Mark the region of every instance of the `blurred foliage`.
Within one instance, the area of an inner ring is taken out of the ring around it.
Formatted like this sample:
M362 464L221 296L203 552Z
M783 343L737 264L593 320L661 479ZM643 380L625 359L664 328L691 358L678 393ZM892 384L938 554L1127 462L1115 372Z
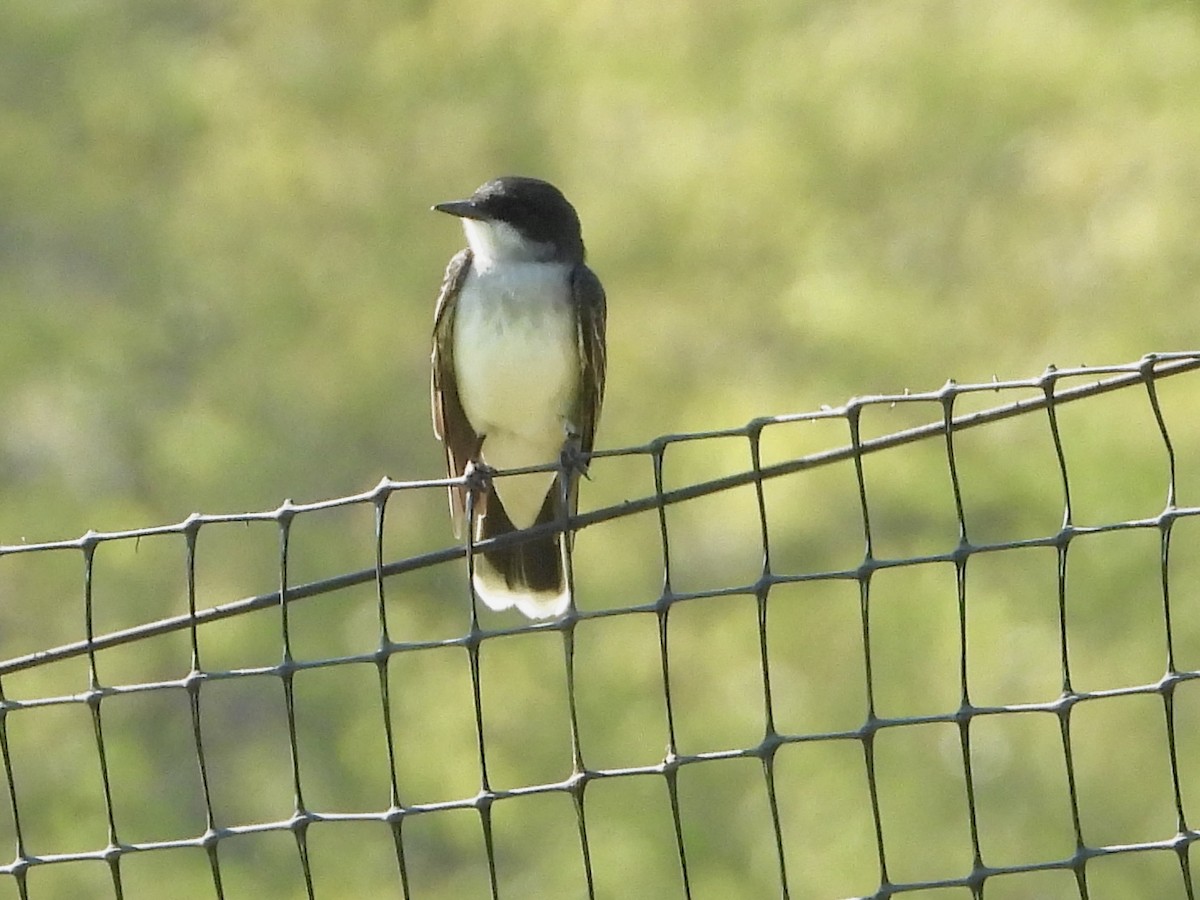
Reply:
M1048 364L1127 362L1148 351L1195 347L1200 323L1200 30L1193 4L1013 0L1009 2L530 3L501 10L475 2L7 0L0 24L0 544L49 539L356 492L379 481L440 475L427 406L429 324L444 263L463 242L455 224L426 210L500 173L533 173L558 183L581 211L591 260L610 292L610 385L598 443L607 448L841 402L846 396L1037 374ZM879 881L860 746L849 741L784 747L776 776L794 896L826 897L875 891ZM1073 660L1084 690L1156 681L1164 660L1156 539L1131 533L1080 539L1068 595ZM1060 691L1054 553L1012 550L971 559L968 676L980 704L1050 700ZM832 581L773 592L768 626L778 727L791 732L856 728L867 714L857 589ZM741 597L683 603L671 613L672 686L683 753L753 745L764 731L754 603ZM977 722L976 790L985 861L1008 864L1062 858L1074 850L1056 722L1030 714ZM1082 824L1091 843L1164 839L1175 832L1159 699L1135 696L1078 708ZM876 749L893 880L962 876L971 866L958 731L934 725L881 732ZM946 712L959 704L954 570L932 565L879 573L870 616L877 706L885 716ZM584 623L577 634L580 731L589 765L617 767L660 761L666 737L655 620L647 614ZM183 691L106 700L118 824L126 841L196 837L204 825ZM570 774L560 638L539 633L483 644L485 726L497 787L560 779ZM479 788L466 654L435 650L394 656L388 673L405 803L470 797ZM7 720L31 853L99 849L106 841L90 716L83 705L15 712ZM302 771L315 809L378 811L388 805L378 677L351 665L297 676ZM201 701L219 825L288 817L293 804L280 683L267 676L206 684ZM1062 412L1077 523L1156 514L1167 498L1163 449L1143 394L1127 390ZM773 847L761 777L753 764L685 766L679 785L695 896L773 896ZM1044 420L1027 417L961 436L960 465L971 538L998 541L1052 534L1062 520L1061 488ZM642 778L600 780L586 794L600 896L672 896L680 887L664 787ZM854 567L862 554L852 470L838 465L768 486L773 562L783 573ZM880 555L945 552L958 538L942 446L929 441L865 463ZM82 637L82 556L64 551L0 558L0 652L6 658ZM762 561L754 492L746 489L672 509L672 575L681 590L751 583ZM507 897L580 895L574 812L562 795L497 803L497 861ZM93 577L99 629L121 628L185 610L183 540L159 538L100 547ZM650 603L663 578L655 516L640 515L584 532L577 547L581 607ZM476 815L451 812L413 818L404 831L414 897L482 897L487 882ZM197 601L208 607L275 587L279 534L269 524L206 527L197 543ZM398 893L386 828L317 825L309 832L319 897L383 896ZM291 637L301 658L368 652L377 642L374 591L364 588L297 604ZM455 637L466 627L460 566L388 583L393 639ZM371 564L371 509L298 518L292 551L297 582ZM221 842L228 897L291 898L302 892L291 837L260 833ZM213 669L274 664L281 652L277 614L259 613L202 630L202 661ZM395 497L388 510L387 559L445 546L452 540L441 491ZM210 896L208 867L197 849L129 857L126 895ZM1170 855L1133 854L1089 865L1096 896L1181 896ZM1180 462L1179 503L1197 503L1200 424L1194 375L1160 389ZM164 638L100 655L98 673L109 684L184 676L187 640ZM746 467L746 444L732 440L670 449L665 474L673 486ZM598 461L583 503L602 506L654 490L648 459ZM106 896L108 875L99 861L34 869L30 896ZM75 661L6 678L9 698L72 694L87 688L87 667ZM1200 804L1197 688L1176 690L1184 799ZM763 451L777 460L846 443L844 428L768 428ZM1173 542L1174 601L1195 606L1197 525L1181 522ZM1070 880L1045 873L989 881L988 897L1068 896ZM1177 665L1200 668L1200 622L1176 613ZM941 417L928 408L872 409L874 434ZM0 846L14 846L5 810Z

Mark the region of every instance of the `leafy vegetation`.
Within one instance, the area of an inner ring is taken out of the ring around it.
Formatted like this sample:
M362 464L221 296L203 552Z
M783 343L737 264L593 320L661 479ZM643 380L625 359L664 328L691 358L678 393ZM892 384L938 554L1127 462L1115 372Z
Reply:
M1194 348L1200 328L1200 25L1190 4L1012 0L1006 4L835 2L522 4L438 3L7 0L0 20L0 544L33 542L363 491L387 474L403 481L442 474L427 407L429 327L443 264L463 242L455 224L426 210L500 173L534 174L558 183L581 211L591 261L609 289L609 383L598 446L640 445L661 434L739 425L757 416L809 410L857 395L1037 374L1047 366L1128 362L1149 351ZM793 897L873 893L880 881L860 744L847 740L784 747L776 775ZM1157 535L1139 532L1078 539L1068 598L1079 691L1155 682L1164 671ZM968 565L969 675L977 704L1049 701L1062 691L1053 551L983 554ZM867 715L856 585L822 581L773 591L768 632L778 728L791 733L858 728ZM682 753L753 746L765 729L755 603L742 596L684 602L671 611L672 686ZM1063 858L1075 851L1057 721L1032 713L978 720L973 750L984 862L1007 865ZM1161 840L1177 832L1157 696L1082 703L1073 719L1084 833L1090 843ZM972 867L958 729L938 724L881 731L875 748L893 881L964 876ZM880 715L946 713L958 708L958 623L953 566L882 571L872 586L872 670ZM576 634L580 727L587 764L613 768L661 761L666 738L656 620L646 614L584 622ZM205 829L184 690L104 701L121 839L193 838ZM524 634L483 643L485 723L494 787L556 781L571 773L560 635ZM393 656L388 672L404 803L472 797L480 784L466 653L441 648ZM302 771L313 810L379 811L389 804L377 674L367 666L300 672L296 681ZM29 853L100 849L107 840L90 714L82 703L8 714ZM281 684L267 675L206 683L201 695L218 825L285 819L293 810ZM678 778L695 897L775 896L774 845L759 766L736 760L684 767ZM1167 499L1161 443L1143 395L1127 390L1062 414L1079 525L1158 513ZM999 541L1054 533L1062 521L1061 489L1044 421L1030 417L963 437L964 501L973 538ZM598 891L604 896L673 896L680 882L665 785L655 777L598 780L586 793ZM854 567L862 551L850 469L834 467L770 485L772 559L784 573ZM880 555L944 552L958 540L942 446L930 443L867 462ZM82 556L64 551L0 557L0 656L8 658L82 637ZM496 803L498 868L506 896L581 895L574 811L565 794ZM684 590L750 583L762 564L753 490L686 504L671 512L673 573ZM156 537L97 550L94 591L100 630L124 627L186 610L183 541ZM582 532L578 544L579 604L587 610L653 602L663 580L656 519L645 514ZM477 815L453 811L412 818L404 831L414 898L483 896L487 887ZM275 587L279 532L266 523L206 527L197 543L197 601L208 607ZM398 895L392 840L385 826L316 825L309 832L319 897ZM366 587L296 604L290 634L299 659L370 651L378 641L374 591ZM372 564L371 508L301 516L291 546L295 582ZM458 564L387 584L394 640L462 634L466 585ZM221 842L228 897L290 898L302 893L292 838L260 833ZM275 664L281 656L278 614L267 611L202 629L202 663L212 670ZM126 896L212 896L208 864L197 849L128 856ZM1132 854L1088 866L1096 895L1179 896L1178 864L1167 854ZM389 505L389 560L453 542L440 490ZM118 685L187 675L187 639L168 636L99 657L100 680ZM1180 465L1180 504L1198 502L1195 377L1161 387ZM747 445L731 439L668 450L665 475L673 486L747 467ZM614 504L654 490L648 459L597 461L583 505ZM35 868L30 896L105 896L108 875L100 862ZM8 698L72 695L88 688L86 665L73 662L4 679ZM847 443L844 427L768 428L763 451L776 460ZM1176 691L1185 800L1198 800L1197 694L1189 682ZM1182 521L1173 542L1176 603L1195 601L1197 528ZM1074 883L1060 872L996 879L1005 897L1068 896ZM1175 622L1179 668L1199 668L1200 624L1184 605ZM870 411L875 434L942 416L929 407ZM5 807L0 846L15 846Z

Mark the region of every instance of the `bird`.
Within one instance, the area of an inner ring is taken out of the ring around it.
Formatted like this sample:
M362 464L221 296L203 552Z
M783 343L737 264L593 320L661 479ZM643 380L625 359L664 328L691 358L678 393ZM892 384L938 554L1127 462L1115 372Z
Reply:
M465 484L450 486L450 511L456 537L461 535L468 491L476 491L470 530L475 543L560 519L575 512L580 477L586 474L604 394L606 371L606 294L599 279L586 263L579 214L558 188L543 179L505 175L485 182L469 198L435 204L431 209L460 219L468 245L449 260L435 308L431 363L431 399L434 433L443 445L449 478L467 477ZM531 620L561 617L571 603L565 564L571 538L560 532L474 555L473 588L485 605L496 611L515 608ZM560 463L560 470L491 477L494 471ZM559 488L558 472L565 473L566 491Z

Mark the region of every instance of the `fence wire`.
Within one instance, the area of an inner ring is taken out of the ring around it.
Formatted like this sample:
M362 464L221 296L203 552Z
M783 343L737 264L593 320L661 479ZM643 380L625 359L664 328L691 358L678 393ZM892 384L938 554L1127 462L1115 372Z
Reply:
M1179 503L1179 486L1196 476L1200 353L1158 353L1126 365L1048 370L1038 377L858 398L835 410L757 419L738 429L661 437L643 446L594 453L591 486L621 500L493 544L564 528L576 531L574 606L562 620L535 624L477 609L466 575L476 548L442 547L392 556L393 535L445 535L444 480L384 481L361 495L243 515L192 515L180 523L0 549L0 749L7 800L0 836L15 852L0 868L0 897L725 896L1195 897L1190 858L1200 786L1200 628L1195 507ZM272 532L271 585L256 593L232 594L251 553L253 527ZM314 577L333 538L373 549L360 564ZM586 544L632 520L648 524L588 562ZM370 513L371 527L347 538L346 519L302 533L310 520L357 511ZM821 424L845 431L842 442L797 453ZM747 450L749 464L708 477L694 475ZM833 471L848 475L838 491L819 477ZM1103 396L1120 400L1115 417L1100 413ZM1168 378L1176 407L1159 399Z

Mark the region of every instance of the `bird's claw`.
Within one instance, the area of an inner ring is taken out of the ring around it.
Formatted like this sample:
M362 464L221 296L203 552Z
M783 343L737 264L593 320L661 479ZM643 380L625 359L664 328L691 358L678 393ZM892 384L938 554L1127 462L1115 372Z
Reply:
M496 470L486 464L470 461L465 468L463 475L466 489L470 492L477 494L485 494L491 491L493 477Z
M588 471L588 460L581 447L581 438L577 435L569 435L562 447L560 454L560 467L568 477L575 473L591 480Z

